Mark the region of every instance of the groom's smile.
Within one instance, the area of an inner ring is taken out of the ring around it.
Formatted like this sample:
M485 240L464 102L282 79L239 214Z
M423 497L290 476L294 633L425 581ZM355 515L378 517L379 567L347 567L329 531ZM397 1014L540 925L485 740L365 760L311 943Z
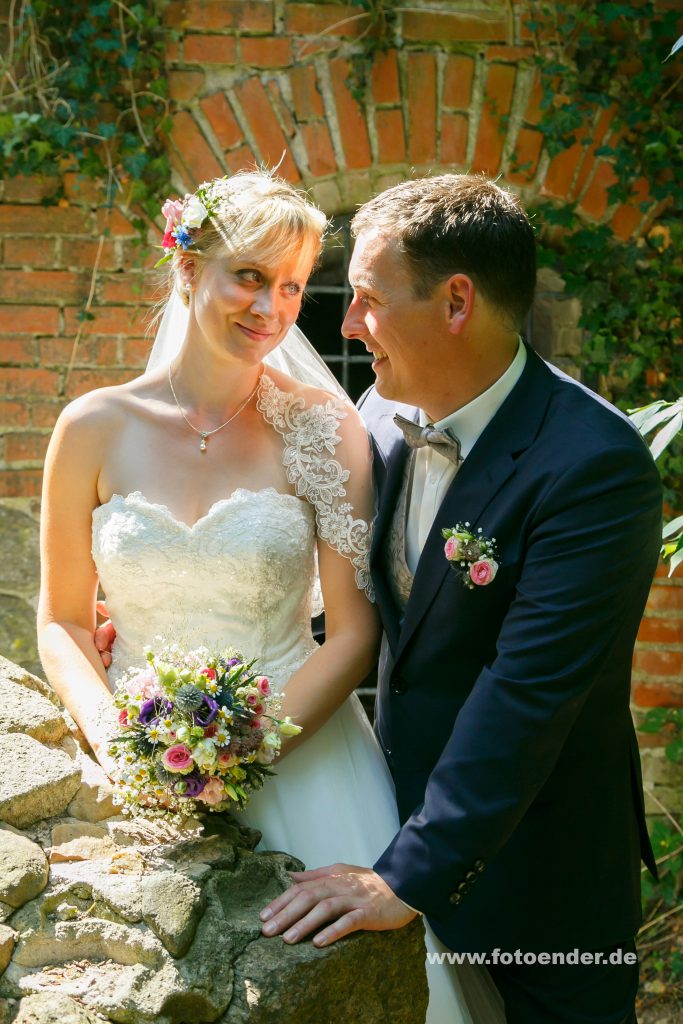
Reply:
M438 354L433 350L439 334L438 326L440 305L432 296L426 299L417 299L415 285L409 265L395 240L374 230L361 233L357 238L349 269L349 279L354 294L341 329L346 337L359 340L373 357L372 369L376 375L376 387L382 398L419 405L420 381Z

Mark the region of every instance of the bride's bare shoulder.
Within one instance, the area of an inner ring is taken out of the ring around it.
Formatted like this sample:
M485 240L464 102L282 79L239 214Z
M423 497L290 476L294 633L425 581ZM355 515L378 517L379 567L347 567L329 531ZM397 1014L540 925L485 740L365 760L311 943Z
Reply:
M68 427L74 430L107 430L114 429L139 408L140 404L156 398L160 383L156 381L156 376L144 375L122 384L95 389L86 393L67 404L61 414L59 421L62 427Z

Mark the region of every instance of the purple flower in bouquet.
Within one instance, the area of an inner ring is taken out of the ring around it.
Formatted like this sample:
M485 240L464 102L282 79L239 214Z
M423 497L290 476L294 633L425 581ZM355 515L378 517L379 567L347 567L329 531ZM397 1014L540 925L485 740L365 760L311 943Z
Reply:
M185 776L182 781L186 785L182 796L189 799L196 798L204 789L207 783L201 777L193 772Z
M159 697L154 697L145 701L140 708L139 719L140 724L145 726L149 725L154 721L163 716L167 716L172 710L173 706L170 701Z
M215 719L218 712L218 704L211 696L204 694L202 704L197 710L192 713L193 722L197 725L204 726L208 726Z

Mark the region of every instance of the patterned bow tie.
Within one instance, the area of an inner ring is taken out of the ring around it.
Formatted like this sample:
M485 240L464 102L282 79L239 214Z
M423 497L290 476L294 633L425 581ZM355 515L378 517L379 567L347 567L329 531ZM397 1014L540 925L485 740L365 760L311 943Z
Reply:
M406 442L410 448L416 449L429 446L459 468L462 462L460 441L446 430L436 429L433 424L428 424L423 427L414 422L396 414L393 421L403 432Z

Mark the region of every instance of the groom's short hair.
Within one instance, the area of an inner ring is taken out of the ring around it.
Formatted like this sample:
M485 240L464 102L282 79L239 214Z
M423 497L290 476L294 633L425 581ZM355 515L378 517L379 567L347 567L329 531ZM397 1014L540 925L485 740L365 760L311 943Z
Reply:
M360 207L350 224L354 237L367 230L378 230L396 240L409 265L416 299L428 298L438 283L457 273L465 274L473 280L485 299L519 330L522 326L533 301L536 277L536 257L534 233L528 217L515 194L482 175L447 174L433 177L405 181L384 191Z

